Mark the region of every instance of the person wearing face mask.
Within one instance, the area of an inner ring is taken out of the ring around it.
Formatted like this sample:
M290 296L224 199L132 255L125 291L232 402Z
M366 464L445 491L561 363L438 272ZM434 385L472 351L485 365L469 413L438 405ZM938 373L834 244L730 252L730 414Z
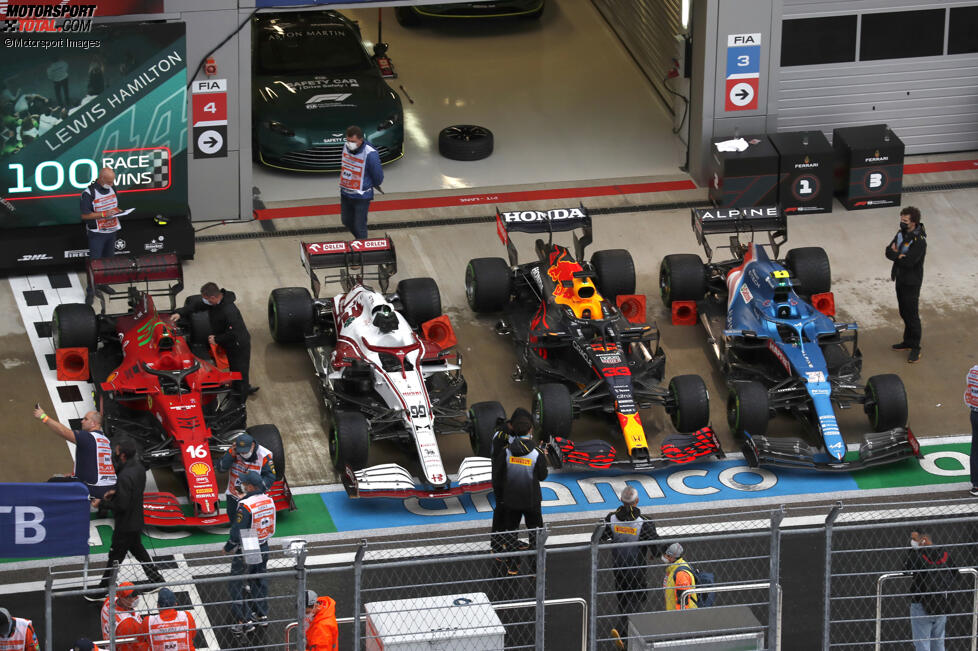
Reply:
M117 480L116 472L112 462L112 449L109 440L102 431L102 417L97 411L87 411L81 422L81 429L73 430L49 417L37 403L33 412L34 417L67 441L75 444L75 463L72 475L53 477L50 481L79 481L85 484L92 499L100 498L116 486Z
M226 506L229 519L233 519L237 511L238 502L246 495L241 482L244 475L249 472L259 473L264 485L263 489L268 490L275 481L275 470L272 452L257 443L251 435L244 433L236 437L233 443L222 457L216 464L216 469L221 472L229 471L228 483L226 494Z
M626 649L621 635L627 634L628 614L644 612L648 590L648 584L646 563L649 554L659 555L659 548L653 545L644 546L634 545L612 548L612 557L617 600L620 617L611 630L611 635L618 649ZM607 524L601 538L601 542L620 543L631 543L659 539L654 522L643 517L638 506L639 493L633 486L626 486L619 495L622 505L605 517Z
M135 441L124 437L118 437L113 440L113 458L118 480L115 488L107 492L103 498L92 503L97 507L102 503L112 511L114 524L107 565L99 586L102 594L88 594L84 597L91 602L105 600L114 562L122 563L129 552L141 563L150 583L163 583L164 578L153 562L141 540L141 533L144 523L143 500L147 472L138 457Z
M182 308L175 311L170 317L171 324L176 325L179 320L188 318L192 313L206 310L208 317L211 334L207 337L210 344L220 345L226 353L230 371L241 373L241 380L232 382L232 391L244 405L247 397L259 391L259 387L250 385L249 379L250 361L250 334L235 303L236 297L235 292L221 288L214 282L207 282L201 288L199 296L189 297Z
M697 603L698 599L695 593L689 598L683 601L683 593L695 587L695 576L689 564L682 558L684 550L681 544L677 542L668 546L661 556L661 560L668 565L663 582L666 610L673 610L694 609L698 607Z
M945 630L948 613L954 612L953 595L955 588L956 570L947 551L933 545L933 539L930 533L913 531L910 537L910 547L905 564L904 570L911 573L913 577L910 593L910 613L913 641L915 651L944 651Z
M110 167L103 167L95 181L80 194L80 207L81 219L85 225L89 246L89 259L112 257L115 253L115 246L117 235L121 228L120 220L116 215L123 211L119 209L117 196L113 187L115 182L115 173ZM93 299L93 288L88 288L86 297L89 302Z
M358 126L349 126L346 131L346 141L342 156L340 179L341 220L344 226L358 239L368 238L367 217L370 202L374 196L373 188L380 188L384 176L378 152L364 137L362 129Z
M908 363L914 363L920 360L921 326L919 314L919 299L923 276L923 269L927 246L925 229L921 221L920 210L909 205L900 211L900 229L885 250L886 258L892 261L891 278L895 283L899 314L904 323L903 340L892 346L892 350L903 351L909 350Z

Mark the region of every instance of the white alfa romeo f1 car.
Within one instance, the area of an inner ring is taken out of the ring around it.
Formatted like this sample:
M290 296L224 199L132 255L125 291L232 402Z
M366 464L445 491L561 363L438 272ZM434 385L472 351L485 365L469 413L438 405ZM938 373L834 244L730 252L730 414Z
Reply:
M332 461L350 497L438 497L491 489L491 462L487 454L497 419L505 416L502 406L494 402L478 403L466 412L466 384L461 372L462 355L454 348L455 338L449 319L442 314L439 289L432 278L401 279L394 293L388 293L390 277L396 273L395 244L387 237L361 240L300 243L301 261L309 276L312 292L300 286L272 290L268 303L268 322L273 339L279 343L304 342L318 376L329 423L328 443ZM393 463L367 467L370 443L381 440L394 440L413 452L419 464L419 483L408 469ZM439 433L468 433L479 456L465 458L460 465L454 482L445 469L437 439ZM316 270L334 270L324 275L323 282L337 282L343 291L331 297L320 298L321 283ZM366 284L375 281L379 291Z

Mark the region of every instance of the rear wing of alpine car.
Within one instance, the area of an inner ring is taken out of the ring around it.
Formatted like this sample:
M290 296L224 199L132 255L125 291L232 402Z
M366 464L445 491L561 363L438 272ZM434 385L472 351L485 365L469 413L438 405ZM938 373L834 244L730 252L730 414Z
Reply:
M576 259L581 260L584 256L584 250L593 240L592 220L582 203L577 207L548 209L550 210L519 210L502 212L497 208L496 212L497 234L507 249L511 266L516 266L518 262L517 252L509 234L513 232L534 233L538 234L547 233L551 243L555 232L573 231L581 228L581 235L574 233L574 243Z
M129 297L129 290L143 283L145 293L153 297L166 296L170 298L170 311L176 309L175 302L176 297L183 288L182 266L178 256L172 252L137 256L115 256L103 258L89 259L87 266L88 285L93 288L94 296L99 299L102 313L105 314L106 300L117 300ZM119 291L116 286L126 285L125 291Z
M754 241L754 234L758 232L766 232L775 258L779 256L779 248L787 239L787 220L779 206L759 206L742 208L707 209L697 208L691 209L691 222L699 244L703 246L708 259L712 260L713 249L707 239L708 235L732 234L729 245L722 245L717 248L729 248L733 251L744 246L740 239L741 235L750 235L750 241Z
M315 270L323 269L340 271L332 274L328 273L323 275L322 282L340 282L346 292L357 282L376 279L382 292L388 292L389 278L396 273L396 253L394 244L390 236L385 237L346 241L300 242L300 256L302 264L310 277L312 292L317 299L320 294L321 284Z

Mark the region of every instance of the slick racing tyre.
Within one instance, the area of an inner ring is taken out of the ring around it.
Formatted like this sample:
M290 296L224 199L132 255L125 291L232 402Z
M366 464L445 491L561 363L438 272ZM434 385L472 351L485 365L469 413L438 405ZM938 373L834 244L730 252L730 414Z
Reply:
M591 263L597 275L597 285L602 296L613 304L619 295L634 295L636 282L634 262L630 254L626 249L597 250L591 258Z
M824 249L820 247L802 247L789 250L785 259L785 265L799 284L796 290L800 295L808 296L831 291L831 271L829 259Z
M314 303L309 290L303 287L289 287L274 289L269 296L267 311L269 329L273 339L279 343L293 343L302 341L304 336L311 333L314 319Z
M489 401L474 404L468 409L469 433L473 452L478 456L487 457L491 456L492 438L495 433L499 419L506 419L505 410L499 402Z
M754 381L745 381L733 383L728 395L727 404L727 415L728 425L734 434L742 436L745 431L754 436L765 435L770 417L767 389L761 383Z
M494 138L492 132L487 128L475 125L453 125L440 130L438 142L440 155L450 159L461 161L474 161L486 158L494 151Z
M906 390L900 377L894 374L883 374L870 377L865 388L865 394L866 400L864 408L874 432L880 432L899 427L904 427L908 419L908 410Z
M710 420L709 397L706 385L701 377L697 375L681 375L673 377L669 384L669 390L674 406L670 414L672 422L677 431L684 433L690 433L708 425Z
M209 315L207 311L191 312L187 319L189 330L187 337L191 344L203 346L207 346L209 342L208 338L212 333Z
M532 409L533 419L541 441L549 441L552 437L559 436L565 438L570 438L573 419L573 404L568 388L562 384L556 383L546 383L538 386L533 402Z
M272 454L276 481L284 479L285 475L285 462L284 448L280 432L276 426L272 424L261 424L252 426L247 428L247 433L252 436L257 443L269 450Z
M395 16L398 23L404 27L415 27L421 23L421 15L416 12L413 7L408 6L406 7L395 7Z
M660 265L659 279L660 295L665 306L670 307L674 301L697 301L703 298L707 291L706 270L700 256L693 254L673 254L665 256Z
M52 335L55 348L85 348L90 351L96 351L98 340L98 319L92 307L84 304L62 304L55 307L52 322Z
M360 470L366 467L369 453L369 424L366 418L359 412L338 411L334 413L330 429L328 442L331 459L336 470L341 472L345 465L349 465L353 470Z
M508 263L501 258L478 258L470 260L466 268L465 277L465 286L467 302L472 310L477 313L488 313L501 311L510 301L512 278Z
M413 278L402 280L398 283L396 291L401 303L401 312L411 327L417 329L425 322L442 315L442 308L439 289L435 280L431 278Z

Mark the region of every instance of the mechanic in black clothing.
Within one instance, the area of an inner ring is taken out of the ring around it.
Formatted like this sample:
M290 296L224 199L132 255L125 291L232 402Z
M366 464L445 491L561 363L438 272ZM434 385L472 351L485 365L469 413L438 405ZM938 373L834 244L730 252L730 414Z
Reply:
M32 415L64 439L76 445L74 472L69 476L57 476L47 480L56 482L77 481L84 483L87 487L91 499L100 498L116 486L117 481L116 472L113 466L111 443L101 430L102 418L98 412L92 411L86 413L81 422L81 429L73 430L49 417L37 403Z
M504 530L508 532L504 543L507 550L517 549L517 531L521 521L525 521L526 526L530 531L530 547L536 547L536 529L543 527L541 508L541 493L540 482L548 477L548 467L545 452L533 445L531 431L521 435L512 437L508 445L493 461L493 480L495 497L505 505L504 520ZM511 558L507 565L507 572L511 575L518 574L519 562Z
M900 229L885 250L886 257L893 262L891 270L891 278L895 284L899 313L904 322L904 332L902 341L891 347L898 351L909 350L908 363L914 363L920 360L921 326L919 312L919 299L923 276L923 268L927 245L925 229L921 221L920 211L915 207L909 206L902 209L900 213Z
M617 547L612 550L613 569L620 617L611 630L617 648L624 649L626 645L620 637L627 634L627 614L643 612L646 604L648 588L647 559L650 554L656 557L661 553L657 545L637 546ZM621 507L604 517L607 524L601 538L601 542L622 543L655 540L659 538L653 521L643 518L638 507L639 495L635 487L627 486L620 493Z
M207 310L212 334L207 338L210 343L220 345L227 355L230 370L241 374L242 379L233 383L232 388L243 404L248 396L257 392L260 388L249 384L250 354L251 343L249 332L237 307L234 303L236 297L234 292L223 289L213 282L209 282L202 285L200 296L188 299L184 307L177 310L171 316L171 323L176 324L179 320L188 318L192 313Z
M107 590L111 577L113 562L121 563L129 552L141 563L150 583L161 583L165 580L150 557L141 540L141 532L144 524L143 501L146 479L146 470L137 456L136 444L130 439L122 437L113 440L113 461L117 471L118 481L115 489L108 491L102 499L93 501L97 508L102 501L113 512L114 526L106 569L100 582L99 587ZM105 598L107 593L85 595L86 600L102 602Z
M953 590L957 573L947 551L933 545L932 536L926 532L912 531L911 535L910 548L905 563L904 570L913 574L910 601L910 615L914 648L919 650L930 649L944 649L944 644L947 615L954 611L953 603L954 599Z
M525 408L517 407L508 421L501 419L497 422L497 430L493 436L491 448L491 458L493 462L494 471L492 475L495 500L495 507L493 513L490 543L491 551L495 553L506 551L506 537L499 534L506 531L506 508L502 498L503 490L501 473L495 472L496 460L505 456L507 448L512 437L526 436L531 432L533 424L531 415Z

